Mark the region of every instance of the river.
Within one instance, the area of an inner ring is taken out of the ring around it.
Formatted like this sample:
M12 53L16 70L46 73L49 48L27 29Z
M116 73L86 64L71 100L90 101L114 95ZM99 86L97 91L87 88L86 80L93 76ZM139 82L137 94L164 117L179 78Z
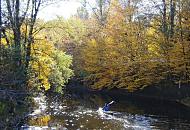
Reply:
M50 129L54 130L58 129L63 130L190 130L190 111L189 109L174 103L165 102L161 101L132 99L120 99L116 97L111 97L106 95L96 94L87 94L83 95L71 94L66 94L64 97L60 96L44 96L36 97L35 99L38 105L34 111L34 112L30 114L28 120L24 122L19 129L24 130L43 130ZM106 114L98 110L105 104L103 103L111 101L115 99L115 103L112 105L111 110L114 114Z

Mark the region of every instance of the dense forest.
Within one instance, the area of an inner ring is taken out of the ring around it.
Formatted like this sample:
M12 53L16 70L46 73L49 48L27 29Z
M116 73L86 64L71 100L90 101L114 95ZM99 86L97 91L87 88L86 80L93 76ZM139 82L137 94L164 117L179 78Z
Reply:
M115 0L111 1L100 1L102 0L96 2L96 7L92 9L91 15L88 11L89 2L84 1L82 7L78 9L78 13L67 21L62 18L60 18L48 22L48 24L57 27L53 29L45 29L48 34L48 39L56 45L60 49L73 56L73 68L75 75L75 77L91 88L96 89L109 88L123 88L132 92L136 90L142 89L148 86L152 86L156 84L168 84L171 86L177 85L180 87L189 85L190 74L189 37L189 19L190 11L189 1L177 1L173 0L167 1L164 0L155 2L150 1L149 5L140 0L130 1L119 1Z
M165 0L154 2L149 0L149 4L140 0L130 1L131 0L96 1L96 6L92 8L87 1L83 1L81 7L77 9L77 14L68 19L60 17L54 20L46 21L36 18L41 6L48 6L48 1L18 1L20 0L12 1L1 1L1 16L0 20L1 30L0 36L1 40L1 74L0 76L1 88L6 90L11 89L15 90L19 89L28 91L45 90L51 89L54 91L61 91L66 82L73 76L87 85L94 89L111 88L125 88L132 92L155 84L163 84L168 82L172 85L178 84L179 86L189 85L190 75L190 49L189 45L190 39L189 27L190 19L190 2L185 0L178 1L174 0L169 1ZM91 7L91 12L89 11L89 7Z
M77 13L68 19L61 17L48 21L38 18L38 14L41 8L52 4L52 0L0 0L0 90L1 98L13 101L21 100L28 95L32 95L39 92L45 92L49 91L54 92L63 93L64 87L70 80L76 80L81 82L89 88L97 90L114 88L125 89L130 92L134 92L152 86L157 85L161 86L165 84L169 86L187 87L190 86L190 0L184 0L96 0L94 5L85 0L81 1L81 7L77 9Z
M115 0L111 1L97 1L96 6L90 14L87 10L88 4L85 0L82 5L78 10L76 15L67 20L63 18L59 17L57 19L46 22L37 18L40 6L47 6L47 2L37 1L26 1L22 2L18 0L14 1L1 1L1 17L0 21L1 29L1 68L1 89L21 89L29 91L34 90L43 89L47 90L51 88L58 91L61 89L75 73L75 77L84 82L93 89L110 88L124 88L130 91L138 90L150 85L168 82L181 86L185 85L189 85L190 75L190 49L189 45L190 39L189 27L190 19L190 11L189 1L183 0L178 1L174 0L169 1L165 0L151 3L151 7L146 7L145 3L139 0L131 1L119 1Z

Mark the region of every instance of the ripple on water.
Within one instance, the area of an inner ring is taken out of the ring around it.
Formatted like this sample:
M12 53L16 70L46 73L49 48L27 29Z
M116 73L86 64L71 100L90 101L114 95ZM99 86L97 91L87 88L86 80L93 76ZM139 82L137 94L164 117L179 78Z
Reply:
M43 119L38 120L41 126L39 128L39 124L27 126L28 129L22 129L25 130L37 130L43 127L43 128L52 126L51 129L55 128L58 129L62 127L62 129L60 130L74 129L85 130L90 129L90 130L94 129L98 130L103 129L110 130L108 129L115 130L147 130L163 128L164 124L168 124L172 121L167 116L159 117L153 115L131 114L124 112L116 112L115 111L113 115L103 113L102 108L101 108L97 110L92 108L88 108L85 106L80 106L79 104L67 106L62 102L60 103L56 102L52 102L48 104L38 97L36 100L39 104L39 108L43 110L47 111L48 114L45 114L46 117L49 113L49 118L43 118L47 120L46 121L42 120ZM180 120L172 120L177 123L174 125L182 125L190 128L190 126L187 120L187 123L183 121L184 122L180 122ZM155 124L156 122L157 126L156 128ZM41 124L44 123L44 126ZM36 109L36 111L38 110L40 109ZM36 121L36 119L33 120ZM60 126L57 125L60 124Z

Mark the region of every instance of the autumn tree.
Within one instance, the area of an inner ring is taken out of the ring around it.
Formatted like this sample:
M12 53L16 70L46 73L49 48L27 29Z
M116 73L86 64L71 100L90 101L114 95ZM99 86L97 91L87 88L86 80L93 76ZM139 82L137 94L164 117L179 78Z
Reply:
M189 71L188 66L188 52L189 50L187 46L188 32L188 18L182 15L184 12L189 13L188 9L188 2L184 1L178 2L174 0L162 0L159 5L153 1L152 5L147 13L146 7L144 11L140 6L144 2L138 1L120 1L114 0L109 2L108 11L105 24L102 26L101 22L92 22L94 19L99 20L97 16L92 13L92 19L88 20L95 24L88 24L87 27L91 29L87 31L87 39L82 39L83 46L79 47L81 51L80 56L80 61L82 61L81 70L83 73L83 82L96 89L109 88L117 87L118 88L125 88L131 91L142 89L147 86L158 84L162 85L163 83L167 82L171 85L175 85L175 83L187 83ZM156 7L151 10L152 6ZM143 11L145 12L140 12L139 10Z
M89 17L89 13L87 9L87 1L85 0L83 1L82 2L82 6L77 9L77 13L76 16L81 19L88 19Z
M52 1L32 0L23 0L25 1L17 0L13 1L11 0L3 1L3 5L4 17L5 24L3 36L1 39L3 45L6 57L3 58L3 61L0 69L4 70L1 76L5 78L0 79L3 87L5 85L14 88L18 87L22 88L24 91L27 88L32 89L29 87L39 88L40 85L46 90L52 87L57 88L57 87L62 88L68 80L72 75L72 70L69 69L72 59L70 56L68 56L61 51L56 50L55 46L50 44L51 41L47 40L46 36L39 36L38 33L44 29L44 25L43 27L38 24L37 17L41 6L45 6ZM60 78L65 76L65 79L55 81L55 76L57 74L57 78L62 79ZM51 52L44 50L45 47L50 47ZM59 57L65 58L65 64ZM38 55L43 53L47 55ZM50 77L50 73L54 78ZM39 46L35 45L39 43ZM21 86L26 86L24 87L20 87ZM53 70L55 71L53 74ZM41 73L44 71L45 73Z
M117 87L118 88L125 88L131 91L139 89L151 84L155 79L159 80L160 76L155 77L157 78L152 78L156 64L157 63L151 62L151 58L147 56L148 52L148 46L145 42L145 35L146 29L135 20L131 21L126 21L126 18L128 11L126 11L127 6L123 6L117 1L112 1L109 8L109 13L107 17L107 22L106 26L97 33L90 37L86 42L86 46L82 49L83 63L83 68L87 75L84 79L86 83L91 85L91 87L96 89ZM128 17L135 16L132 12ZM151 71L149 71L149 67L152 67Z

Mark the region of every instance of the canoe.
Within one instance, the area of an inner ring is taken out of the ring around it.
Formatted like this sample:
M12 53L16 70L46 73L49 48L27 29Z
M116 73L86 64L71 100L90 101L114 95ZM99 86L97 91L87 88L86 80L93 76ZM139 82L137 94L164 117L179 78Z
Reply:
M114 112L112 111L103 111L103 113L107 114L114 115Z

